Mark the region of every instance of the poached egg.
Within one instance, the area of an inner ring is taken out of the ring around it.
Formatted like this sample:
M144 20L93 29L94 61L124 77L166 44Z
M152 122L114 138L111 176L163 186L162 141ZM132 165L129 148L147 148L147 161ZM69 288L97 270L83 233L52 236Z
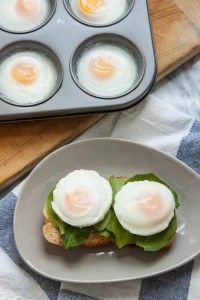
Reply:
M47 19L49 15L50 11L50 5L48 0L0 0L0 26L9 31L18 32L24 32L32 30L42 25Z
M74 15L78 17L79 19L92 25L97 25L102 26L116 21L125 15L129 8L128 1L126 0L70 0L69 4L70 2L71 9Z
M117 194L115 198L114 210L120 224L128 231L133 234L143 236L148 236L156 234L166 229L174 216L175 207L175 203L173 195L171 191L164 185L160 183L148 181L129 182L124 186Z
M15 103L21 105L30 105L47 100L55 90L57 88L57 84L58 76L56 67L53 61L45 54L41 52L33 51L20 51L13 54L9 54L0 64L0 92L7 100Z
M137 62L135 58L132 54L130 50L120 46L118 44L105 42L106 43L95 43L85 50L81 55L77 62L76 68L78 81L85 90L99 97L106 97L110 98L120 96L128 92L137 80L138 76L138 69Z
M99 222L103 219L110 208L112 201L112 190L109 181L99 175L97 172L89 170L75 170L59 181L55 188L53 192L53 196L52 207L61 220L70 225L78 227L82 227L91 226Z

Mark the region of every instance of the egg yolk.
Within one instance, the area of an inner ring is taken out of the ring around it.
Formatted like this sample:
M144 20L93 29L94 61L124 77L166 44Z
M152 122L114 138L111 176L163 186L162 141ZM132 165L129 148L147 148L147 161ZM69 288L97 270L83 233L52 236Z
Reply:
M141 212L145 214L148 218L152 219L154 225L158 224L166 218L168 212L167 211L164 201L160 196L158 192L146 191L140 197L138 204L139 207Z
M92 199L91 198L85 191L77 190L75 191L67 194L67 195L65 199L65 203L67 207L71 212L73 214L83 213L88 211L91 207L92 203Z
M104 80L112 76L115 72L115 66L110 62L108 58L98 57L90 62L90 71L93 77L98 78L96 79Z
M29 63L20 63L18 64L17 64L13 67L12 72L13 77L18 83L23 84L30 84L34 82L37 78L38 74L37 70L34 65L33 65Z
M79 0L79 7L81 11L85 14L92 14L96 12L99 8L103 6L103 2L105 1L102 0Z
M16 5L16 9L19 14L24 17L31 17L37 14L38 10L38 0L17 0Z

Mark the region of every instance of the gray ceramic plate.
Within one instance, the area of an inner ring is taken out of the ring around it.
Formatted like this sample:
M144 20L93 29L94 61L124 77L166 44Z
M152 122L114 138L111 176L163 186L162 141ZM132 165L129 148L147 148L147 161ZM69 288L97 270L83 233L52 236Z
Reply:
M163 153L145 146L121 140L109 139L95 139L68 145L56 151L44 159L33 171L28 178L19 198L16 207L14 219L14 233L18 250L27 265L40 274L55 280L73 282L105 282L129 280L142 278L162 273L177 267L189 261L200 253L200 237L199 233L200 223L199 213L200 209L200 177L190 169L176 159L170 157ZM87 249L81 248L66 251L61 248L46 243L43 238L42 233L43 218L42 211L46 197L50 189L55 185L58 180L73 169L94 169L104 176L115 175L124 175L128 176L142 172L153 172L163 179L176 189L180 197L181 207L178 211L178 228L176 240L171 248L157 253L147 253L136 247L119 250L112 248Z

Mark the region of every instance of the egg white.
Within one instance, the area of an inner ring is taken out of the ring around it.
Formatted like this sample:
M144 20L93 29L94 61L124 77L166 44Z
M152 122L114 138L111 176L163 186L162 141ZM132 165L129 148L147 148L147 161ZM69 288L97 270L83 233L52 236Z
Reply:
M119 221L123 228L124 228L131 233L142 236L149 236L160 232L164 230L168 227L170 222L174 216L175 207L175 203L173 195L171 191L165 186L157 182L143 181L138 182L131 182L126 184L118 193L115 198L114 210ZM165 209L166 215L164 220L157 224L152 218L144 213L137 204L138 201L141 201L140 195L145 189L150 191L157 192L161 198L165 201Z
M46 100L51 94L55 90L57 82L58 76L56 68L54 64L49 57L42 53L34 51L22 51L11 55L4 59L0 66L0 93L9 100L16 103L16 104L23 105L38 103L38 102ZM13 68L16 64L25 62L32 63L36 67L38 72L38 76L36 80L29 84L24 84L20 83L13 78L12 73Z
M128 49L121 47L115 44L103 43L97 43L92 46L84 51L80 57L77 63L77 76L80 83L87 91L97 96L104 97L115 97L120 96L125 93L129 91L137 79L138 77L138 69L136 60L132 54ZM99 57L105 57L109 59L115 67L115 73L111 76L104 80L100 80L94 77L90 70L89 71L90 62Z
M9 30L15 32L23 32L31 30L36 28L40 26L48 17L50 10L50 5L48 0L39 0L39 8L40 8L38 12L35 16L31 17L24 17L18 14L15 8L16 2L16 0L0 0L0 26L7 30Z
M70 3L71 9L75 16L77 16L79 19L92 25L105 25L116 21L122 17L127 11L129 9L128 4L126 0L104 0L104 4L100 9L99 7L98 11L92 14L86 14L80 10L78 2L78 0L70 0Z
M84 227L93 225L99 222L103 219L110 208L112 201L112 190L108 180L100 176L97 172L88 170L75 170L59 181L55 188L53 192L53 196L52 207L58 216L66 223L73 226L80 227ZM67 207L65 203L65 199L68 194L77 190L82 190L86 191L90 196L92 200L92 204L89 210L87 210L80 214L73 214Z

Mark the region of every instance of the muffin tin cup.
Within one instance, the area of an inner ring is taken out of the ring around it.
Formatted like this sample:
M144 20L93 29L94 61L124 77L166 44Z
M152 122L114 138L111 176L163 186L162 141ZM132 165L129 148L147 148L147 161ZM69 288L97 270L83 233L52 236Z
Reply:
M17 106L0 100L0 121L11 121L15 120L51 117L58 117L62 116L114 111L128 108L139 102L149 91L155 81L156 69L155 58L148 13L148 9L146 0L135 0L134 6L127 16L116 24L102 27L89 26L82 23L73 18L67 11L63 1L57 1L57 8L51 20L43 27L28 34L18 34L10 33L0 30L0 55L4 48L15 43L21 44L27 41L42 44L55 53L59 60L63 70L63 81L61 86L53 96L49 100L37 105L31 106ZM126 43L133 45L141 54L143 63L142 74L137 86L129 91L125 95L108 99L99 97L89 94L78 85L73 73L73 58L79 48L92 38L96 39L108 37L113 38L119 43Z
M49 0L50 6L50 8L49 13L46 19L42 21L39 25L31 29L22 31L20 30L11 30L0 25L0 30L13 34L24 34L33 32L41 28L47 24L53 16L56 10L57 6L57 0Z
M141 81L144 75L145 69L145 61L144 56L143 56L141 51L129 40L121 36L112 34L103 34L99 35L96 35L83 42L74 52L72 55L70 62L70 68L71 74L76 84L84 91L90 95L97 98L101 98L103 97L91 92L84 87L83 87L79 81L77 74L77 62L83 51L84 52L88 47L88 49L98 43L101 44L107 43L105 44L113 44L121 48L127 49L134 57L136 61L137 71L138 73L137 78L130 88L124 92L117 94L119 95L113 96L104 96L103 98L105 99L113 99L121 97L128 94L138 86L138 85Z
M13 56L11 55L22 51L34 51L42 54L48 57L52 62L55 67L55 70L58 76L58 77L55 88L49 94L47 97L40 101L28 104L22 104L18 103L15 101L8 98L0 92L0 99L10 104L17 106L21 106L25 107L38 105L43 103L51 99L61 86L63 79L63 75L64 75L62 66L59 59L54 51L49 48L45 45L41 43L32 41L20 41L10 44L2 49L0 52L0 61L4 61L4 58L5 60L7 56Z

